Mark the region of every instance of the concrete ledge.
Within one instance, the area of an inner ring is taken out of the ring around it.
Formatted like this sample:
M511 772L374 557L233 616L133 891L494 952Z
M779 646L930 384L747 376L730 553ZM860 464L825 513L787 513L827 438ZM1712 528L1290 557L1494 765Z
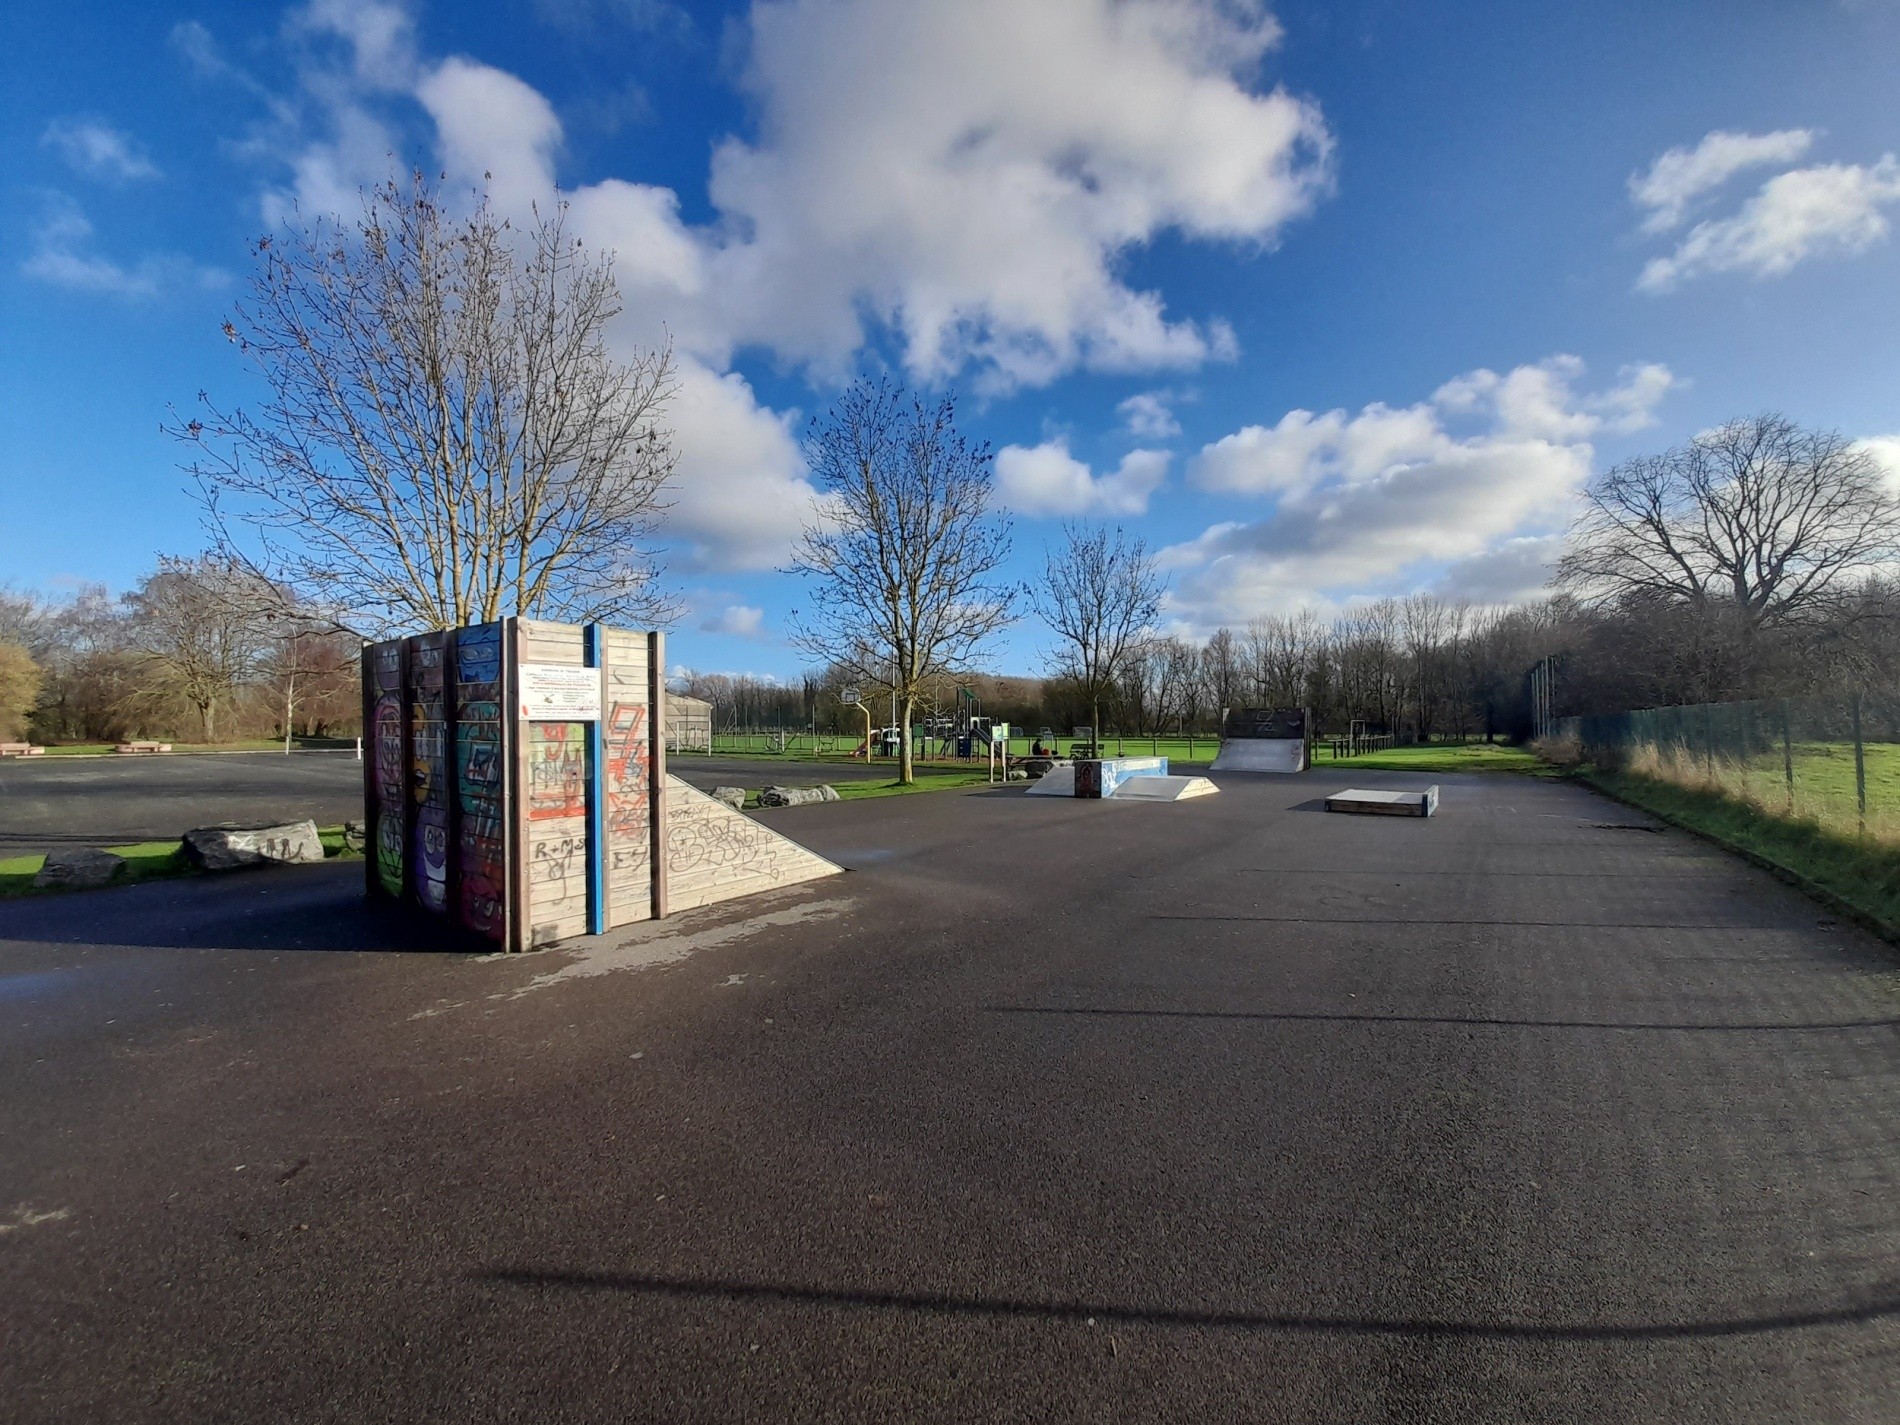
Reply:
M1330 795L1325 799L1325 809L1329 812L1416 817L1429 817L1436 812L1440 789L1434 785L1423 791L1399 791L1354 789Z

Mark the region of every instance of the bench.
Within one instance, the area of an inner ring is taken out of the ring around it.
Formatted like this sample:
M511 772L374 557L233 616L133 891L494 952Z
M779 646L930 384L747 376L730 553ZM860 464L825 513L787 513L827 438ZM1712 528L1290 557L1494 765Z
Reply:
M22 757L39 756L44 754L44 748L22 742L0 742L0 758L7 757Z
M133 740L116 745L114 751L121 754L160 753L168 753L172 751L172 744L163 742L144 740Z

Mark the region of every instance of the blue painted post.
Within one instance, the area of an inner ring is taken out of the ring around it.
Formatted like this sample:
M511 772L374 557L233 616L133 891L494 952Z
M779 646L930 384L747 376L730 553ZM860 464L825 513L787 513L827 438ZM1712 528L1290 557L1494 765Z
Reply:
M591 934L602 934L607 930L604 879L606 846L603 717L596 717L588 726L587 857L587 879L588 927ZM598 670L602 665L603 630L599 623L590 623L584 627L584 658L586 667Z

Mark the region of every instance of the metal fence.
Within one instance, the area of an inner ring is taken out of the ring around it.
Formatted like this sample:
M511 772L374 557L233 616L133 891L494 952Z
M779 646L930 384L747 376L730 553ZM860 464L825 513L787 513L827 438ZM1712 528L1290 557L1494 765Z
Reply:
M1826 829L1900 843L1900 698L1861 692L1830 696L1702 704L1557 719L1553 739L1572 757L1607 770L1630 772L1744 802L1769 815L1815 823Z

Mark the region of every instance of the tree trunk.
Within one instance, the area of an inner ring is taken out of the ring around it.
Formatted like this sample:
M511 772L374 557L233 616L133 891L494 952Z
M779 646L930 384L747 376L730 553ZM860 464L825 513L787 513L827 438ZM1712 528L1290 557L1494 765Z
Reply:
M905 785L915 784L912 739L912 725L915 696L906 694L901 701L902 722L899 729L900 761L899 783Z

